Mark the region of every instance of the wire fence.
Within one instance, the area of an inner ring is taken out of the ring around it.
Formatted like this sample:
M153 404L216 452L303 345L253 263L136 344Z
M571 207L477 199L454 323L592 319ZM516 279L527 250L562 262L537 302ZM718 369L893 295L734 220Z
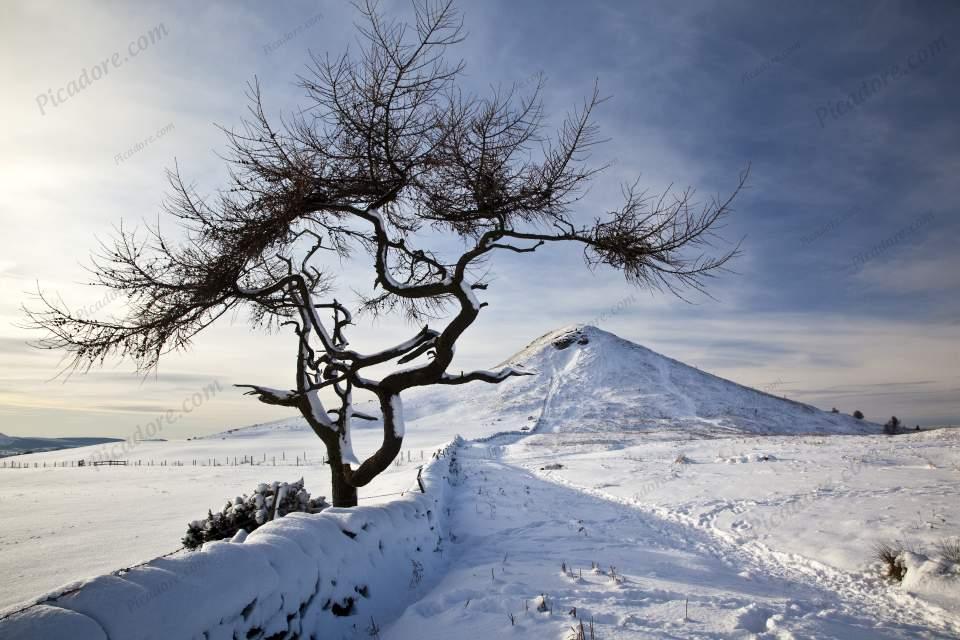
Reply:
M16 456L0 459L0 469L88 468L113 467L240 467L244 466L261 467L298 467L327 464L327 456L308 457L307 452L298 453L289 455L285 452L268 454L264 452L259 455L252 455L181 458L144 458L132 459L122 458L91 461L86 459L44 461L33 461L15 460ZM422 462L425 458L424 450L407 450L401 452L394 461L393 466L400 466L418 461Z

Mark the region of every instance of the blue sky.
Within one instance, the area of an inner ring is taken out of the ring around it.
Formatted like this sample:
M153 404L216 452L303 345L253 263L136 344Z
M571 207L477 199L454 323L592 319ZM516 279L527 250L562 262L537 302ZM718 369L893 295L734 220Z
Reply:
M745 237L743 257L695 305L631 290L617 273L587 270L575 249L557 249L534 256L497 256L483 314L457 352L463 367L493 366L533 338L557 326L591 320L619 306L600 327L713 373L828 409L861 410L880 422L894 413L910 424L960 423L960 259L957 255L960 158L960 87L960 5L949 2L839 2L805 6L778 0L770 2L461 2L470 39L451 53L466 60L465 86L480 91L493 84L528 83L538 72L546 76L545 107L558 118L590 92L595 79L608 100L597 114L603 135L610 140L594 156L613 163L583 202L584 217L616 204L620 183L637 177L653 192L692 185L702 199L729 190L749 162L752 179L723 235L732 241ZM27 349L18 308L38 282L79 308L100 306L104 293L80 286L90 248L118 222L155 221L165 189L163 170L175 161L208 192L223 184L222 137L213 124L235 125L245 112L244 83L258 76L270 111L278 115L303 103L293 81L313 53L338 52L353 41L354 10L342 2L208 3L23 2L0 7L0 62L5 80L0 141L3 229L0 239L0 432L17 435L126 435L216 379L224 390L168 428L166 437L181 437L285 416L231 389L233 383L291 384L290 337L252 334L239 317L201 336L190 353L168 357L156 375L141 381L124 362L64 383L52 380L59 358ZM120 52L121 63L55 107L48 95ZM411 332L400 320L360 326L354 343L380 345ZM130 43L162 25L164 36L131 56ZM408 13L408 3L384 2L385 12ZM362 276L366 264L351 265L348 280Z

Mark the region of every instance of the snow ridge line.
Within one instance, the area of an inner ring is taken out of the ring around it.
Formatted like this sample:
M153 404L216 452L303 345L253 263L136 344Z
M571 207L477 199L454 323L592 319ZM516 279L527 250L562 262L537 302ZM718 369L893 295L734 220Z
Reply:
M268 523L251 533L243 542L218 541L204 545L202 551L156 560L118 575L110 574L90 579L71 592L51 594L0 620L0 636L7 640L42 640L68 637L78 640L156 640L184 637L240 637L251 638L355 635L391 621L443 574L447 561L442 551L448 538L447 501L451 486L459 483L458 450L463 441L459 437L435 452L421 474L426 493L410 492L388 504L347 509L330 508L318 514L294 513Z

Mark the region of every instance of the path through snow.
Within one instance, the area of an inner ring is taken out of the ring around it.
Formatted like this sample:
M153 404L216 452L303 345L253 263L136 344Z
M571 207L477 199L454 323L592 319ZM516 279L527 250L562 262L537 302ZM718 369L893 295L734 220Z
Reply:
M465 445L460 454L464 473L459 495L451 501L452 558L449 572L437 587L385 631L383 638L467 639L499 637L574 638L573 625L593 621L597 639L644 638L952 638L960 632L956 622L862 582L859 577L783 554L765 553L732 543L690 523L664 517L605 496L552 481L549 472L534 474L512 463L497 442Z

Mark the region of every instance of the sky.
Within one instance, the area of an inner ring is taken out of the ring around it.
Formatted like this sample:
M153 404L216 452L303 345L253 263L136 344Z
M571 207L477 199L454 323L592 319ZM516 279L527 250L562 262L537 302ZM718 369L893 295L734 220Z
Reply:
M587 269L576 248L496 257L481 316L460 343L454 368L490 368L552 328L587 322L714 374L826 409L860 410L877 422L897 414L907 425L960 424L960 259L956 250L960 185L960 5L953 2L572 2L493 2L460 4L469 38L450 53L467 63L462 85L478 92L515 83L522 89L544 74L544 106L555 122L598 85L607 97L595 120L608 142L595 150L596 161L613 163L595 182L577 214L589 218L616 204L621 184L636 179L653 193L691 186L701 200L728 192L748 165L751 178L722 234L730 243L743 239L743 255L692 304L629 286L617 272ZM313 54L338 53L355 44L356 13L347 2L297 0L283 3L46 1L11 0L0 5L0 62L3 78L0 143L0 432L8 435L129 437L138 426L174 411L160 437L181 438L289 416L289 410L260 404L231 385L292 386L295 342L288 334L266 335L250 329L242 316L225 319L198 337L189 352L168 355L146 379L128 362L112 362L88 374L57 378L62 354L34 350L21 309L39 288L86 312L111 313L123 303L87 285L90 250L118 224L175 226L159 210L167 189L163 170L176 164L204 191L224 185L223 136L215 125L234 126L246 115L245 84L257 77L269 112L277 117L305 104L295 81ZM362 321L353 333L352 345L372 350L417 331L398 317ZM369 265L360 260L342 266L345 282L369 279ZM409 16L409 2L383 2L384 13Z

